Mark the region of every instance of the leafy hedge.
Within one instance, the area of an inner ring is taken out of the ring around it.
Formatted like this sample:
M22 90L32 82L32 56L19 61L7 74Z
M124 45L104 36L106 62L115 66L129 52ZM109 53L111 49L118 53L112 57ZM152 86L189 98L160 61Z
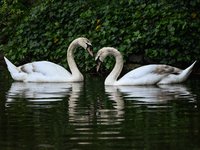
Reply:
M162 63L173 64L179 62L184 62L189 63L200 59L200 47L199 43L200 35L199 21L200 9L196 9L200 7L200 0L192 1L177 0L175 1L167 0L159 2L145 1L144 0L138 1L131 0L111 1L109 2L104 0L100 1L88 0L66 1L59 0L51 3L47 2L37 7L27 16L22 20L20 25L16 28L15 32L8 42L8 47L5 51L5 55L7 56L16 64L38 60L48 60L67 67L66 51L70 42L79 36L86 37L92 42L94 49L94 54L101 48L105 46L111 46L116 48L123 54L125 63L130 54L140 53L145 54ZM82 48L76 48L75 55L77 64L85 71L91 70L96 64ZM114 58L107 60L106 66L107 70L112 68Z

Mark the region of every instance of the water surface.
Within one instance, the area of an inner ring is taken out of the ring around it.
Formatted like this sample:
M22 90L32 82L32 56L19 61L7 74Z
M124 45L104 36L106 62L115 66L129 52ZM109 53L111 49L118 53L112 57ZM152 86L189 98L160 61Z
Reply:
M30 150L65 149L74 149L78 150L85 149L142 149L200 149L200 136L199 132L200 128L200 111L199 107L200 81L196 79L190 79L183 84L152 86L104 86L104 77L86 75L84 83L30 83L14 82L6 71L1 71L0 76L0 149Z

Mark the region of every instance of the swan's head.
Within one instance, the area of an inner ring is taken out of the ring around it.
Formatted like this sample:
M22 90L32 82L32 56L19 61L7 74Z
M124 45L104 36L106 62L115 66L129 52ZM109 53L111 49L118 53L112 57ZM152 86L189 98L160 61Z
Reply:
M93 48L91 43L87 38L81 37L76 39L78 43L78 45L82 46L83 48L87 50L92 57L93 57L93 53L92 50Z
M108 55L112 55L116 57L116 53L118 53L120 52L116 49L112 47L105 47L101 49L97 52L95 59L95 60L97 64L97 71L98 73L101 64Z

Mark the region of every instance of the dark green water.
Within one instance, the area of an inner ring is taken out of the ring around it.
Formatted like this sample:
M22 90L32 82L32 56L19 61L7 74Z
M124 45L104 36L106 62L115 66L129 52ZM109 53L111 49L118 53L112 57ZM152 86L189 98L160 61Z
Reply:
M150 149L155 150L172 149L181 150L185 149L200 150L200 80L194 79L189 79L185 84L156 86L122 86L118 87L108 86L104 86L102 77L92 76L86 76L84 83L56 83L52 84L48 83L25 83L13 82L7 71L1 71L0 76L0 149L5 150L69 150L67 149L76 150L101 149L105 150L116 149Z

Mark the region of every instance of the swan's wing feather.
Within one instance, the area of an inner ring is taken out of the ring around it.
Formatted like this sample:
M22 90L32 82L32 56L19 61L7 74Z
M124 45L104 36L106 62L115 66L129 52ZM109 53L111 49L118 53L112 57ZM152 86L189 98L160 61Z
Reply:
M28 63L18 67L19 73L17 74L15 74L15 78L13 79L20 81L24 81L29 82L27 81L34 82L54 82L69 81L67 80L71 79L71 74L64 68L63 67L51 62L45 61L40 61L36 62Z
M157 65L157 68L156 66L155 70L152 71L152 73L159 74L180 74L180 73L182 70L178 68L167 65Z
M133 70L124 75L122 78L117 81L117 84L120 85L126 84L129 85L141 85L150 84L154 84L158 83L161 79L169 75L169 74L176 73L174 72L178 73L178 70L173 67L166 65L146 65Z
M33 62L34 69L32 70L35 72L41 73L45 75L46 76L58 76L67 77L71 77L71 73L70 73L63 67L54 63L46 61L41 61L37 62Z
M167 65L145 65L147 66L143 66L135 69L129 72L125 75L124 76L124 77L131 78L138 78L144 76L148 74L155 74L159 75L168 74L166 75L171 74L178 74L182 72L182 70L178 68Z
M151 73L156 70L157 65L145 65L147 66L143 66L135 69L129 72L122 77L124 78L139 78L146 75Z
M22 72L29 74L34 73L39 73L45 76L71 76L71 74L64 68L63 67L51 62L45 61L40 61L36 62L28 63L19 67L18 67L21 73Z

